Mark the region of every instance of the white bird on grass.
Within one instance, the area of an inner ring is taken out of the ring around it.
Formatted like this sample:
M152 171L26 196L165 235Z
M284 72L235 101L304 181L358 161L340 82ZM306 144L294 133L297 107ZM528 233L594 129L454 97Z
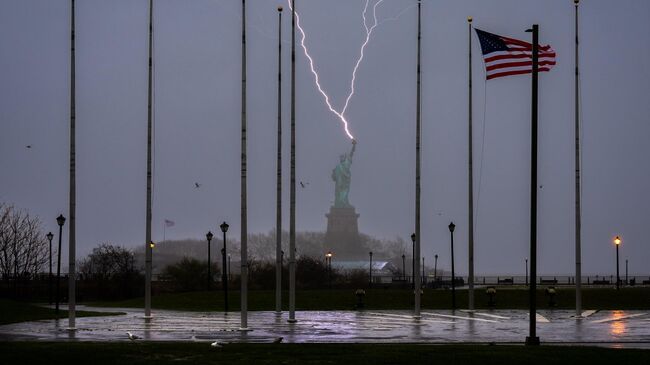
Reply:
M281 343L283 341L283 337L278 337L272 341L274 342L272 343Z
M222 346L226 344L225 343L217 341L216 341L212 343L211 342L211 347L218 348L224 347Z
M127 335L129 339L133 341L139 339L140 339L140 337L133 334L129 332L126 332Z

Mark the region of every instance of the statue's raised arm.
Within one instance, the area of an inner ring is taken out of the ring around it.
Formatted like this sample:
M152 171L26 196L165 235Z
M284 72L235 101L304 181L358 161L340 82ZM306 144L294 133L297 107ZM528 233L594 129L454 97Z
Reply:
M352 146L351 151L349 157L351 161L353 156L353 155L355 151L357 142L356 139L352 139Z

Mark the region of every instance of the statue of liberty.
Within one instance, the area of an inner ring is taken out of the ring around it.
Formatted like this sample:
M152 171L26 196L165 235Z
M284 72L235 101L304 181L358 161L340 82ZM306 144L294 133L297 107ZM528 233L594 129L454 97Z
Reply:
M352 147L350 153L341 155L339 164L332 170L332 179L335 183L335 200L334 207L341 208L347 208L351 206L348 200L348 196L351 182L351 172L350 170L352 162L352 158L356 147L356 140L352 139Z

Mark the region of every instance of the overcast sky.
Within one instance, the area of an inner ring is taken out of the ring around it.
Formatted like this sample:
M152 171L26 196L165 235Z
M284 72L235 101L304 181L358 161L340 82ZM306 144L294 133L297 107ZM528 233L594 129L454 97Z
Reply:
M574 30L572 0L537 1L509 0L490 1L424 0L423 5L423 63L422 254L428 261L437 252L442 267L449 267L449 221L456 222L456 268L467 271L467 16L472 15L475 27L509 37L529 39L524 30L534 23L540 24L540 43L551 45L557 52L557 64L551 72L540 74L539 181L539 273L570 273L574 271ZM226 220L235 238L239 233L240 63L240 2L235 0L155 0L155 152L153 240L162 240L164 218L177 222L165 231L167 239L200 238ZM583 273L615 273L614 235L622 235L621 261L630 258L630 272L647 274L650 251L646 230L649 223L650 90L650 1L583 0L580 10L583 144ZM147 0L77 0L77 251L80 258L102 241L136 247L145 241L145 190L147 101ZM46 230L56 231L55 216L68 213L69 75L69 0L1 0L0 7L0 199L41 217ZM414 225L416 8L414 0L385 0L378 8L380 23L368 45L347 115L358 144L353 163L350 202L358 209L360 231L382 238L409 237ZM485 81L477 38L473 36L476 232L476 273L524 273L524 258L528 256L530 147L530 77L525 75ZM267 232L275 227L275 183L277 44L277 4L286 6L283 21L284 55L285 200L284 229L288 229L290 18L286 1L248 0L249 232ZM297 230L326 230L325 214L333 200L333 183L329 177L341 153L348 151L351 143L317 91L303 52L297 54L297 177L310 185L297 191ZM321 80L335 107L340 109L349 88L350 76L365 33L361 15L366 0L298 0L297 6Z

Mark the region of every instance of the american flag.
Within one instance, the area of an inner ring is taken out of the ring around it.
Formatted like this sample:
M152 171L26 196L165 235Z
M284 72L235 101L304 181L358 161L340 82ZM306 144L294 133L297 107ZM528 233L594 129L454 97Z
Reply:
M497 35L477 29L475 29L480 42L486 69L486 79L489 80L495 78L512 75L532 73L532 44L527 42ZM538 71L549 71L556 63L556 52L548 45L539 45L539 62Z
M175 222L167 219L165 219L164 222L166 227L171 227L175 225Z

